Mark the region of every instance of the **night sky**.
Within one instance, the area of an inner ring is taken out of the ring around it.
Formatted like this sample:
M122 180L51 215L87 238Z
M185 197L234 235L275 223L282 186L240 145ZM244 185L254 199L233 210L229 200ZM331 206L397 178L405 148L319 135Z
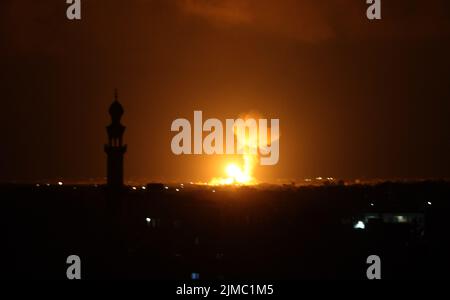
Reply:
M119 98L125 109L123 124L128 127L124 137L128 147L125 164L125 175L128 180L159 181L199 181L222 175L227 156L174 156L170 150L172 121L178 118L193 119L193 110L202 110L206 118L235 118L250 112L269 118L280 118L280 163L273 167L258 167L255 175L260 181L274 182L322 176L340 178L450 178L450 2L442 0L382 0L382 21L367 21L365 0L121 0L82 0L82 21L67 21L65 0L1 0L0 5L0 70L1 114L0 181L71 180L102 179L105 175L106 158L103 149L109 117L107 110L114 98L114 87L119 89Z

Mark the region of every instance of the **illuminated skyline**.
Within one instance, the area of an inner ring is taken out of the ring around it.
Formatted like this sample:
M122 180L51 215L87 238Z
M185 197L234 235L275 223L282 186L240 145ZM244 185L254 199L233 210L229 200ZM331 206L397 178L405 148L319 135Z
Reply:
M105 139L104 126L109 122L105 110L111 104L113 88L119 87L121 101L126 110L124 121L128 129L125 141L129 146L125 164L125 180L143 179L147 181L182 182L207 182L214 177L224 176L226 166L240 157L222 156L175 157L169 148L172 135L170 124L178 117L191 115L194 110L202 110L207 118L227 119L250 113L281 120L282 145L279 164L273 167L256 166L254 171L261 182L322 177L349 178L450 178L450 118L450 90L448 82L450 75L450 9L448 1L384 1L383 6L383 22L372 24L365 19L365 1L303 1L235 0L211 2L198 0L174 1L155 0L151 1L99 1L83 3L83 19L77 23L67 22L64 2L23 0L0 2L0 38L4 47L0 47L2 106L1 126L4 130L0 155L0 181L32 181L41 179L84 181L105 177L103 145Z

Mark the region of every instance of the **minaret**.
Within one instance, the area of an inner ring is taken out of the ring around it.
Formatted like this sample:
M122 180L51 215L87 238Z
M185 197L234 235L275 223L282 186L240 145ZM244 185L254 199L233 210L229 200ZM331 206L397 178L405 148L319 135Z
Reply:
M121 118L124 112L122 105L118 101L118 94L116 89L115 94L115 99L108 110L111 117L111 124L107 127L108 141L104 148L107 155L107 185L111 188L119 188L123 187L123 158L128 146L123 145L123 135L126 127L121 124Z

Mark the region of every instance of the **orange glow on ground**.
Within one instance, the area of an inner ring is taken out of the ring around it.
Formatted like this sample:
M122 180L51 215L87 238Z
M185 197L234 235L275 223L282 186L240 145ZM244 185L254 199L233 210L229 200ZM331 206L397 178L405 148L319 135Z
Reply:
M239 167L236 163L231 163L226 166L225 171L228 177L222 178L213 178L208 184L213 186L236 185L251 185L255 183L255 181L250 172L250 168L246 168L244 163L244 168Z

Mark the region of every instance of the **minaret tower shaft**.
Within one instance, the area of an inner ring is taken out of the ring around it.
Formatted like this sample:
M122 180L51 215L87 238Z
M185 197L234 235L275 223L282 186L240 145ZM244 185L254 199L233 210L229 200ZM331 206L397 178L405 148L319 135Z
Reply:
M123 167L124 155L127 150L127 146L123 144L123 137L126 127L121 124L121 119L124 112L122 105L118 102L118 94L116 89L115 94L115 99L108 110L111 117L111 124L107 126L108 142L104 147L104 149L107 155L107 185L111 188L119 188L123 187L124 175Z

